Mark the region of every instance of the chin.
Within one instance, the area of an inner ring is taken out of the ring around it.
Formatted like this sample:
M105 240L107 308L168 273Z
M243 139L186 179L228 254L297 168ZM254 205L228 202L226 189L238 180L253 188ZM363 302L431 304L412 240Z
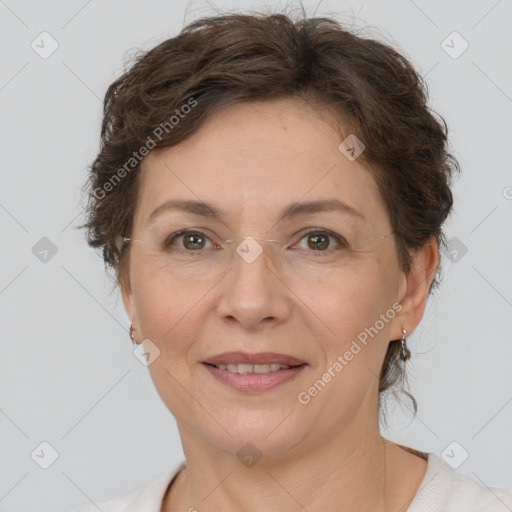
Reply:
M208 416L210 421L205 422L204 416L191 422L195 425L194 436L198 436L211 445L236 457L246 465L244 457L254 461L260 458L262 462L281 459L289 455L295 446L301 444L307 435L307 426L302 422L299 432L298 422L292 420L293 414L278 409L274 412L260 410L251 412L247 411L237 411L233 407L229 414L223 415L222 427Z

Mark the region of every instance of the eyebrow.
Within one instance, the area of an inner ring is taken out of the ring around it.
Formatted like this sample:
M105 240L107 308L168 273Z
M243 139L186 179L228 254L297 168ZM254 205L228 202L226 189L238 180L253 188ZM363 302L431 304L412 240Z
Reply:
M278 222L312 214L328 211L341 211L365 220L363 213L351 206L337 199L329 199L305 202L295 202L290 204L281 211ZM148 219L147 224L151 223L154 219L165 211L180 210L191 214L214 219L225 220L228 216L226 211L206 202L200 201L171 199L163 203L153 210Z

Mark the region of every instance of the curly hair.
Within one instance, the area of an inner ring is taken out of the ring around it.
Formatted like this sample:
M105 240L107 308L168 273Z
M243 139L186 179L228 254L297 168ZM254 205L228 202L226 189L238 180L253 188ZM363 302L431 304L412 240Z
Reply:
M136 56L130 67L108 87L104 100L100 150L90 168L86 186L88 195L86 228L88 245L102 249L105 268L114 270L117 286L127 282L129 248L118 243L119 235L130 237L139 187L140 163L149 150L177 145L195 133L215 111L233 104L293 97L320 105L341 116L343 127L363 141L366 147L358 160L371 171L384 201L394 231L400 267L406 274L410 271L414 252L434 237L439 248L446 243L441 227L452 208L451 182L455 171L460 171L458 162L448 151L447 127L445 121L427 106L428 94L426 84L407 59L388 44L360 36L330 17L294 18L283 13L225 14L197 19L185 27L179 34ZM379 382L379 408L382 393L405 377L405 366L399 358L400 340L391 340L385 356ZM439 267L428 292L439 283ZM405 392L412 400L415 415L418 407L413 396Z

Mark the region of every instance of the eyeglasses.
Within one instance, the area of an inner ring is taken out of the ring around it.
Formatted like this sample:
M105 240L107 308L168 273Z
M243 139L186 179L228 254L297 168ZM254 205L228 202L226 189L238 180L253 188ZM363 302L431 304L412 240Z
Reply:
M198 280L214 279L221 276L236 264L253 264L264 259L267 265L284 276L300 276L313 279L357 263L366 256L379 250L383 243L393 238L393 232L378 235L370 225L364 223L356 226L341 226L335 231L319 228L307 228L290 236L280 235L279 238L269 239L253 236L246 236L235 239L220 239L212 229L192 228L174 231L161 225L153 229L144 229L138 238L119 237L121 244L135 244L146 258L144 263L152 266L155 271L171 275L177 279Z

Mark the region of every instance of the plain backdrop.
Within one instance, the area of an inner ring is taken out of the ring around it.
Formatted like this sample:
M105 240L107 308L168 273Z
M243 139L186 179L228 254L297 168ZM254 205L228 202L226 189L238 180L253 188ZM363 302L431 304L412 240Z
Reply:
M117 292L112 292L99 255L87 247L83 232L75 228L83 221L80 187L98 148L103 96L108 85L122 72L125 60L137 49L147 49L174 35L193 18L216 13L206 2L93 0L52 1L0 0L0 110L1 114L0 189L0 509L4 511L46 511L65 510L127 492L154 479L184 458L175 421L156 393L147 368L132 354L128 320ZM448 452L466 460L457 468L481 484L512 488L512 167L510 155L512 129L511 0L454 1L396 0L302 2L309 15L334 15L350 28L369 27L368 35L390 43L407 56L429 83L430 106L447 120L452 151L462 166L461 178L454 185L455 209L445 228L451 251L445 255L443 283L430 301L422 323L410 338L409 389L420 404L416 418L403 406L388 407L389 426L382 433L394 441L442 456ZM256 8L273 3L218 2L216 8ZM56 458L47 469L40 467Z

